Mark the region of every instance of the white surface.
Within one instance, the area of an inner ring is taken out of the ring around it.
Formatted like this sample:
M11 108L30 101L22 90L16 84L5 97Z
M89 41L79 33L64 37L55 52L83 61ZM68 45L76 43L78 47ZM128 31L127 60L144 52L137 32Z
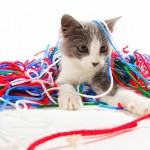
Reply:
M23 150L33 142L39 138L43 137L50 134L59 132L80 129L103 129L110 128L126 123L136 118L131 115L125 112L121 112L102 110L96 108L95 106L90 109L86 109L78 111L65 111L54 109L49 109L21 111L13 110L6 110L0 113L0 150ZM150 120L147 120L140 122L137 128L128 132L117 134L119 135L112 134L104 136L99 136L96 138L83 138L81 142L83 143L80 148L83 150L88 150L108 149L112 148L118 150L123 149L121 150L134 149L138 150L145 149L143 150L149 149L150 145L149 141L150 129ZM54 146L57 149L66 149L70 150L74 149L70 147L66 148L69 144L66 137L62 138L56 140L50 141L44 144L37 148L37 150L53 150Z
M47 44L51 44L52 47L56 43L60 25L60 18L64 13L68 13L81 20L104 19L119 16L123 16L123 18L117 25L114 33L114 37L117 44L121 49L127 45L129 45L132 51L138 48L142 52L149 53L150 18L149 10L150 0L112 0L114 1L106 0L90 0L92 1L84 0L56 0L52 1L48 0L0 0L0 61L7 60L25 60L29 58L34 54L46 48ZM0 113L0 150L23 150L32 142L37 139L46 135L60 131L66 131L74 129L79 129L110 128L132 120L134 117L126 113L110 111L104 111L94 108L95 109L76 111L64 111L51 109L22 111L12 110L5 110ZM89 144L84 144L81 148L82 150L117 149L127 150L131 149L134 150L149 149L150 145L149 139L150 133L150 120L145 120L140 123L137 130L121 134L117 136L103 137L98 138L98 141L94 141ZM59 146L65 146L68 144L65 138L46 144L47 149L52 150L52 147L59 147L58 149L69 149L67 148L60 148ZM83 142L91 141L95 139L84 139ZM41 146L41 150L46 149Z

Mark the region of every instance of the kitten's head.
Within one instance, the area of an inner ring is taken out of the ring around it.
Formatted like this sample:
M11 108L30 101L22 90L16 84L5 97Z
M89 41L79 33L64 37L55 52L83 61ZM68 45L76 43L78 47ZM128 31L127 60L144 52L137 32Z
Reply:
M103 67L108 57L111 53L111 49L110 45L105 36L101 28L94 22L80 22L73 18L72 16L68 15L64 15L61 20L61 25L62 39L61 43L60 48L62 55L63 55L69 58L74 61L83 68L88 69L98 69ZM108 20L107 20L102 23L106 30L108 30L108 29L112 32L113 32L113 28L115 24L119 19L120 17L112 19Z

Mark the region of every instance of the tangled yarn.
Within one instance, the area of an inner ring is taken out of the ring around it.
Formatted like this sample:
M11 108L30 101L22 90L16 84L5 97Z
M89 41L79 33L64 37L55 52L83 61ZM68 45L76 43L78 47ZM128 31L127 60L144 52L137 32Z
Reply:
M126 64L119 56L116 52L113 52L112 55L111 69L112 69L113 76L119 84L125 88L128 88L134 90L140 94L142 94L145 96L150 97L150 88L148 82L146 83L134 73L131 70ZM150 118L150 114L144 116L122 125L116 127L105 129L97 129L85 130L85 129L70 131L61 132L52 134L44 137L35 141L28 146L27 150L33 150L39 146L51 140L58 138L75 135L80 135L81 137L88 136L107 135L107 134L116 133L123 130L135 128L138 124L137 123L145 119L146 119ZM128 46L122 49L123 53L127 55L123 58L137 71L144 77L149 81L150 79L149 77L150 73L150 56L145 54L141 54L137 51L134 52L129 54L129 51L127 50ZM120 109L120 107L116 108L114 109ZM103 107L107 106L108 105L103 105ZM82 86L78 87L81 88Z
M40 58L36 58L32 60L28 60L24 63L19 61L11 62L1 62L0 65L0 111L4 110L5 107L15 107L18 109L22 108L25 109L32 107L40 108L47 107L58 107L57 97L58 99L58 88L55 82L60 70L61 56L60 52L58 48L59 42L58 42L55 47L50 47L49 44L45 50L35 55L35 57L39 56ZM130 89L134 90L140 94L145 96L150 97L150 56L147 54L141 54L137 51L135 51L131 54L128 53L127 47L122 50L126 55L125 57L118 51L111 38L110 39L111 34L106 31L101 22L97 21L93 21L98 24L103 31L107 39L111 45L114 50L111 57L109 64L111 64L107 67L111 68L108 75L113 79L112 75L119 84L124 87ZM101 107L105 107L114 108L109 106L105 103L96 100L97 96L87 84L77 85L76 90L82 97L84 105L98 105ZM41 53L43 57L40 57ZM107 93L110 89L104 93Z
M35 57L40 56L38 55L43 54L42 58L34 59L30 61L28 59L25 63L19 62L21 61L9 62L1 62L0 65L0 108L1 112L5 107L16 107L18 110L21 106L22 109L26 109L32 107L40 108L47 107L57 107L58 105L57 101L58 93L58 89L56 84L55 83L57 77L60 70L60 65L61 57L60 52L57 45L54 47L49 47L49 44L45 50L35 55ZM85 84L83 84L76 87L76 91L83 94L94 95L96 94ZM84 105L92 105L105 104L105 103L94 100L90 98L83 98Z
M57 86L55 82L60 70L61 55L57 45L54 47L50 47L49 44L45 50L35 55L36 56L43 54L42 58L28 60L24 63L19 61L11 62L1 62L0 65L0 111L7 107L16 107L17 109L22 108L27 109L31 107L41 108L44 107L54 107L58 106L57 97L58 99L58 90ZM150 56L146 54L141 54L137 51L135 51L131 54L128 53L127 47L122 50L126 55L125 57L120 53L114 45L111 39L100 21L93 21L98 24L105 34L106 37L109 42L114 50L111 57L111 61L109 67L111 67L111 71L115 79L119 84L125 88L131 89L136 91L136 92L145 96L150 97ZM39 145L49 140L56 138L75 134L79 134L83 136L106 134L115 132L123 130L128 128L132 128L137 126L137 122L150 117L150 115L147 115L131 122L111 129L82 130L58 133L48 136L36 141L28 147L28 150L32 150ZM87 96L82 98L85 105L98 105L101 107L107 107L107 104ZM83 84L76 87L76 91L81 94L90 95L96 95L89 86ZM109 107L108 108L118 109L119 108ZM111 74L108 76L112 76Z
M56 107L59 105L57 104L58 90L57 86L55 83L57 77L60 70L61 55L59 50L57 46L53 47L48 46L45 50L35 55L36 57L40 55L44 55L42 58L34 59L30 61L28 60L24 63L19 61L11 62L1 62L0 65L0 106L1 104L0 110L2 110L6 107L10 107L13 106L27 108L34 107L38 108L47 107ZM120 85L126 88L132 89L139 93L145 96L150 97L150 86L144 81L135 74L130 69L119 56L116 52L113 51L111 61L111 69L114 77ZM124 59L125 59L128 64L132 65L133 68L149 81L150 79L150 56L146 54L140 54L137 50L132 53L127 53ZM77 92L89 95L95 95L91 88L85 84L83 84L76 87ZM107 106L106 104L95 100L91 98L87 98L83 97L83 101L85 105L99 105L100 103L105 106ZM127 47L122 50L125 54L127 50Z
M116 80L117 80L120 85L124 87L129 89L134 90L138 93L148 97L150 97L150 88L149 84L139 77L133 72L131 70L121 59L116 53L113 53L112 56L114 61L112 63L112 72L115 79ZM132 54L128 54L125 58L126 62L128 62L135 70L149 81L150 81L150 56L145 54L141 55L138 51L134 51Z

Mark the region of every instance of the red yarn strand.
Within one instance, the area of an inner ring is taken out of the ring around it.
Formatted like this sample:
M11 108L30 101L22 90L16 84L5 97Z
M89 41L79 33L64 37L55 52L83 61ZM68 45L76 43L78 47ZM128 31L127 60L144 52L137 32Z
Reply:
M53 134L42 138L36 141L30 145L27 149L28 150L33 150L38 146L50 140L51 140L62 137L73 135L77 135L88 136L97 135L108 134L120 131L127 129L133 128L137 126L137 123L145 119L150 118L150 114L149 114L147 115L146 115L137 119L127 123L113 128L107 129L103 129L87 130L78 130L74 131L62 132Z

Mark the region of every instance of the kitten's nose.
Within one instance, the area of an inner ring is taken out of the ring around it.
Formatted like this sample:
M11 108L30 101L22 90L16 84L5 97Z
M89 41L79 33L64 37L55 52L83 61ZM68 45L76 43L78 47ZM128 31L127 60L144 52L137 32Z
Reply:
M94 67L98 65L100 63L92 63Z

